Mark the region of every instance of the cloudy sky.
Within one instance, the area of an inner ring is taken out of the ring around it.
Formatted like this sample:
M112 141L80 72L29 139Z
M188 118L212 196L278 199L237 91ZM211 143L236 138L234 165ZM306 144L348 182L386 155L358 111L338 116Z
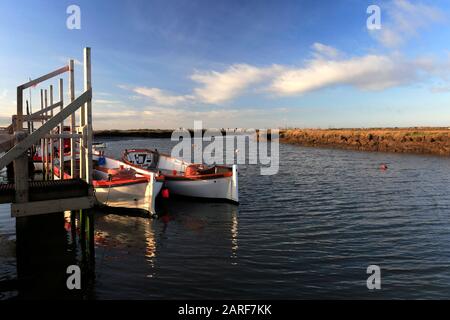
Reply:
M450 126L450 4L444 0L425 1L405 0L373 1L356 0L324 1L215 0L153 1L18 1L2 0L0 4L0 73L0 125L6 125L14 111L15 89L17 85L63 65L70 56L76 59L77 89L82 90L82 47L92 46L95 128L162 128L193 127L193 120L203 120L206 127L322 127ZM66 29L67 7L76 3L81 9L81 30ZM381 7L381 30L367 30L367 6L373 4ZM39 86L31 91L33 108L38 108Z

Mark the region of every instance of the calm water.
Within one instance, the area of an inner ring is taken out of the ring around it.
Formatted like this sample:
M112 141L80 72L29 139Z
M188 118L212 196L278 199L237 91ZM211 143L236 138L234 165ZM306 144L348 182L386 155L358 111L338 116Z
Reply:
M99 213L96 217L96 279L87 296L100 299L127 298L131 299L222 298L307 298L450 298L450 159L437 157L373 153L307 148L280 144L280 172L274 176L259 176L259 166L239 166L240 206L177 201L170 204L162 218L153 220L144 217ZM8 206L0 206L0 282L16 277L15 240L14 221L9 218ZM109 154L116 156L126 147L155 147L162 151L170 151L170 141L158 139L126 140L108 140ZM372 264L380 265L382 273L382 290L370 293L366 286L366 267ZM42 251L41 255L58 267L59 260ZM0 292L0 298L9 298L18 292ZM381 162L387 162L390 170L380 171L378 167ZM39 237L47 231L42 230L33 236ZM63 251L71 251L69 244Z

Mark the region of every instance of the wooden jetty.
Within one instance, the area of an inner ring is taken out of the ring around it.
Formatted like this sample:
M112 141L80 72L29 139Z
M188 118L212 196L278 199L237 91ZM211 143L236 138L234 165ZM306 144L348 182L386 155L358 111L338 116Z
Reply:
M84 48L84 91L79 97L75 98L75 83L74 60L70 60L68 64L47 74L23 84L17 87L17 114L12 116L12 124L8 127L0 130L0 152L6 152L0 159L0 170L13 163L14 173L14 183L0 185L0 203L11 203L11 213L13 217L20 217L57 212L88 209L95 205L95 198L92 185L92 94L91 75L91 48ZM68 90L70 101L66 106L64 100L64 80L60 78L58 84L58 101L54 102L53 86L51 84L48 90L41 90L41 110L31 113L29 109L27 100L27 114L24 113L24 90L35 86L65 73L68 73ZM70 139L71 153L70 180L57 180L53 173L55 156L54 151L54 142L59 139L59 170L64 174L64 139ZM29 163L32 151L41 146L44 172L42 181L31 181L29 174ZM64 132L65 120L69 118L70 132ZM77 144L80 150L79 162L76 157Z

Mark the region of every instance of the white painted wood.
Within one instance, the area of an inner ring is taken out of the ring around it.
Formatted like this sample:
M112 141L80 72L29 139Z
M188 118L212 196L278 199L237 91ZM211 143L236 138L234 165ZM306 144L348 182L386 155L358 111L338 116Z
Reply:
M89 99L86 103L84 124L87 126L87 130L85 140L85 146L87 150L86 155L85 153L86 158L85 165L86 182L91 184L92 180L92 172L93 168L92 155L92 140L93 136L92 131L92 99ZM84 50L84 91L92 91L91 70L91 50L88 46Z
M15 203L11 204L11 217L20 217L43 214L63 212L67 210L78 210L92 208L96 202L95 197L81 197L71 198L52 200L41 201L37 201L22 203Z
M68 139L73 138L78 139L82 137L82 135L80 134L62 133L64 134L55 133L51 133L53 134L48 134L43 137L48 138L59 139L57 138L64 139Z
M50 153L49 170L50 179L53 180L54 157L54 139L50 138L47 138L49 142ZM53 103L53 85L50 85L49 90L49 104L52 105ZM50 112L50 116L53 117L53 109L52 109L48 112Z
M5 154L0 160L0 170L20 155L26 152L31 146L39 141L39 139L43 138L48 132L59 124L61 120L66 118L73 113L83 104L88 100L92 98L92 92L90 91L85 92L76 99L60 112L34 132L29 136L24 139L21 143L16 145Z
M61 107L62 103L61 101L57 102L52 104L51 102L50 106L47 107L41 110L35 112L30 115L33 116L37 116L41 115L58 107Z
M29 190L28 177L28 157L26 153L22 152L18 156L13 158L14 160L14 171L15 193L15 201L18 203L24 203L28 201ZM15 131L15 147L21 144L24 139L26 139L26 133L23 131ZM0 161L3 159L1 157Z
M45 161L43 156L42 156L44 153L44 149L45 139L41 137L40 142L41 161L41 167L42 167L41 171L44 172L43 167L44 169L44 163ZM44 92L42 88L40 91L40 102L42 115L44 115L45 117L44 106ZM41 123L41 127L45 122L44 118Z
M59 165L60 163L59 170L62 181L64 178L64 135L63 137L64 131L64 119L62 119L60 123L59 130ZM59 91L60 112L63 110L64 104L63 78L60 78L59 80L58 93Z
M75 99L75 90L74 67L74 61L72 58L69 62L69 97L71 104ZM75 178L76 176L76 156L75 152L71 151L71 165L70 175ZM76 120L75 113L72 113L70 121L71 133L74 134L76 133ZM70 150L75 150L76 146L75 139L71 139L70 144Z
M22 131L23 127L23 118L22 120L23 112L23 92L21 88L19 86L17 89L17 114L19 117L18 121L15 124L14 132L15 131Z
M24 115L20 118L22 118L22 122L27 122L31 121L36 122L46 121L46 120L50 119L50 116L40 115ZM17 115L13 115L12 118L13 123L15 123L17 122L19 117Z
M56 76L65 72L69 71L69 66L65 66L47 74L36 79L23 84L20 86L18 87L21 88L23 90L36 85L42 82L52 78Z

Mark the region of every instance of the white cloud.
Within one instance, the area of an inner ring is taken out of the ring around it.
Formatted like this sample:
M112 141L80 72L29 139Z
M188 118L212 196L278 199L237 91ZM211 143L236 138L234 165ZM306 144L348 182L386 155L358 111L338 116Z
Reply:
M330 46L325 45L317 42L312 45L312 48L315 52L313 54L315 58L320 59L328 58L330 59L334 59L340 56L340 52L337 49Z
M412 60L398 53L390 54L370 54L359 56L348 56L333 47L316 42L312 46L312 59L306 60L302 66L275 65L259 67L246 64L234 64L223 71L196 71L190 78L199 85L193 89L193 93L189 95L177 95L168 93L160 89L142 87L134 88L124 85L120 85L121 88L131 90L141 96L145 96L152 99L155 104L161 106L183 106L195 103L222 105L236 97L250 92L265 93L271 92L278 96L300 95L324 88L342 85L351 86L363 90L381 90L398 86L413 84L423 80L436 79L444 80L450 70L450 62L438 62L434 57L421 57Z
M171 106L178 105L189 102L197 102L211 104L219 104L231 100L239 95L246 89L255 84L265 80L280 72L282 68L279 66L273 66L260 68L246 64L234 64L229 67L223 72L214 71L196 72L190 76L192 80L201 85L193 89L193 94L187 95L174 95L160 89L143 87L132 88L133 92L151 99L158 105ZM129 89L129 86L123 85L118 86L123 89Z
M193 96L189 95L173 95L162 90L157 88L137 87L132 90L136 93L142 95L151 99L156 103L160 105L169 106L177 105L178 104L187 102L193 99Z
M268 77L272 76L280 71L280 67L275 65L267 68L260 68L246 64L236 64L231 66L224 72L211 71L205 72L197 72L192 75L191 79L198 83L200 83L202 86L194 90L196 97L201 101L205 103L216 104L230 100L241 94L243 90L254 84L262 81Z
M120 104L121 102L116 100L100 99L94 99L93 102L95 104L104 104L108 105L113 104Z
M422 71L427 72L430 67L421 61L408 61L400 57L381 55L365 55L367 56L357 57L341 60L331 60L317 59L310 61L302 68L292 68L284 72L273 80L269 90L279 95L297 95L327 87L338 85L350 85L365 90L380 90L396 86L410 83L418 79Z
M406 40L417 35L419 30L425 28L431 24L443 22L445 20L445 16L443 12L437 8L433 6L420 3L413 3L407 0L393 0L382 12L382 26L381 30L372 30L371 34L383 45L390 48L394 48L404 44ZM388 19L384 19L386 15Z

